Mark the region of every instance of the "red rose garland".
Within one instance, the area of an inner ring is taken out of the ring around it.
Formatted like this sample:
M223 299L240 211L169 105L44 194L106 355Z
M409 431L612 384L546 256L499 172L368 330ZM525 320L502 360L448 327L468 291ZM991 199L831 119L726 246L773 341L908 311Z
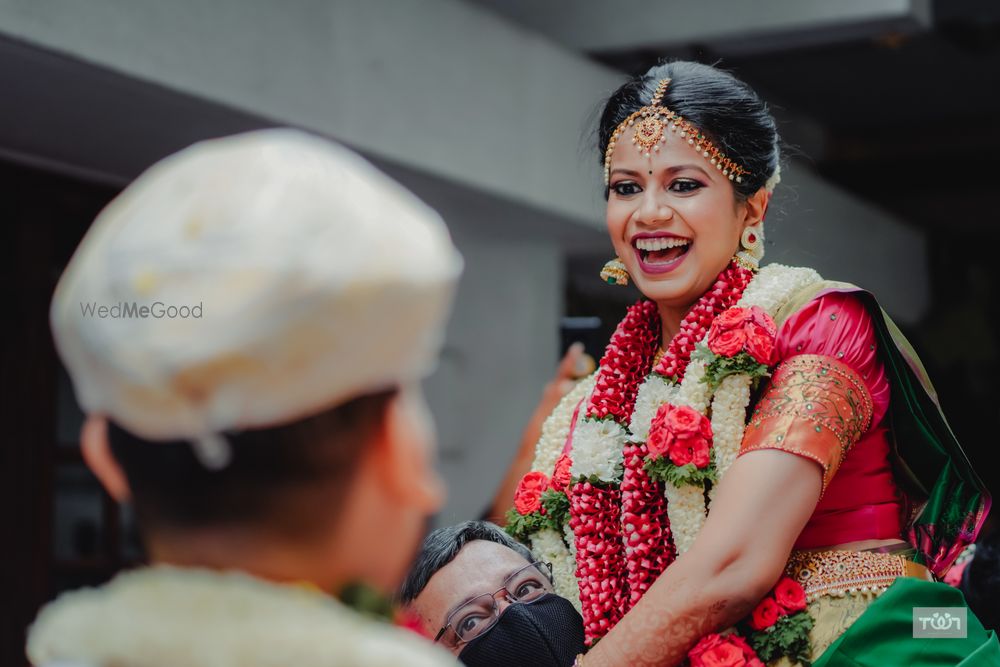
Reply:
M679 383L683 379L688 363L696 345L702 341L716 317L725 310L735 305L755 274L733 262L719 276L711 288L695 305L682 321L678 332L672 339L655 372Z
M642 301L630 307L612 337L600 363L600 370L587 407L586 418L605 419L610 417L623 426L627 426L632 413L638 388L650 371L651 362L659 343L661 325L655 302Z
M574 531L577 554L576 576L578 581L584 622L585 642L589 646L597 639L604 636L623 616L625 599L625 572L624 549L620 532L621 490L611 486L597 486L587 482L579 482L572 487L570 513L570 527Z
M661 483L651 478L644 468L644 461L648 453L646 445L629 444L624 450L624 473L621 485L622 499L622 509L621 522L625 539L627 584L629 592L626 611L632 607L644 594L652 583L674 559L676 554L672 541L667 513L667 503Z
M673 547L668 542L670 532L661 483L650 480L643 466L643 458L630 449L631 455L624 458L623 488L579 482L571 487L571 525L574 529L578 574L587 645L606 633L620 618L625 606L634 604L673 557ZM588 419L612 419L627 430L639 387L651 370L652 360L661 338L661 323L654 301L642 301L630 307L607 347L585 414ZM682 321L678 332L672 339L655 372L677 382L681 381L696 345L704 339L714 318L737 302L754 274L732 262ZM708 453L694 447L678 448L677 456L700 460ZM622 548L621 529L625 527L629 544L628 555ZM627 502L627 522L621 522L623 509L618 501ZM637 595L632 595L630 585L635 585ZM637 531L648 525L646 534Z
M570 524L575 536L577 572L587 645L606 634L622 616L628 597L624 546L621 536L621 490L612 486L579 482L571 487ZM642 301L630 307L613 335L600 364L600 370L584 416L590 419L611 419L626 428L631 416L639 386L651 370L652 360L660 338L660 322L654 302Z

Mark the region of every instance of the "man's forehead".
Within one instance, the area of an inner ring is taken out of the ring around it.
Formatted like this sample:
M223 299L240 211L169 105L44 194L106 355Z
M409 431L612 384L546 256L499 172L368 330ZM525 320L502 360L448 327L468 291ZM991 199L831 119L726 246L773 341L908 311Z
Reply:
M463 547L452 561L436 573L435 577L445 575L442 579L453 581L458 578L476 587L471 593L491 592L502 585L505 578L516 570L529 564L529 561L516 551L502 544L484 540L474 540ZM453 582L450 587L455 587Z
M445 617L452 607L476 595L493 592L502 586L505 579L514 572L531 563L525 557L507 546L486 540L474 540L463 547L453 560L436 572L418 597L418 604L433 623L438 621L437 616Z

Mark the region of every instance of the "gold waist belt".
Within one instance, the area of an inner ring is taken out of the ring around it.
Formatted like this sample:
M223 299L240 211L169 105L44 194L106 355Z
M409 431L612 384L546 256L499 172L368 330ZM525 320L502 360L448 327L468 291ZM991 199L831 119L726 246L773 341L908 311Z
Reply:
M910 576L930 580L934 580L927 568L896 554L862 551L829 550L816 552L802 551L793 551L786 567L786 574L802 585L809 603L822 596L866 595L875 596L884 591L899 577Z

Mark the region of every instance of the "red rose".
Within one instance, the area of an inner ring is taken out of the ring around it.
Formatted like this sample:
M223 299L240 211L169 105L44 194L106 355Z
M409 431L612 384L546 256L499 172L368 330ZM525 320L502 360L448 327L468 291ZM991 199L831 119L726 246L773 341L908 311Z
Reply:
M711 351L719 356L732 357L741 352L746 341L746 332L742 329L722 330L718 330L713 327L708 338L708 346Z
M673 406L669 404L664 404L659 407L651 423L648 437L647 438L647 448L651 457L655 459L664 456L668 451L674 440L672 433L666 425L666 421L667 415Z
M674 444L676 439L670 432L665 429L661 428L654 431L652 428L646 444L650 458L657 459L666 455Z
M676 437L680 438L699 434L701 430L703 421L707 421L705 417L697 411L688 406L672 407L674 407L666 413L665 418L666 425L673 433Z
M774 625L782 614L782 610L774 598L768 596L763 599L752 612L750 626L755 630L763 630Z
M742 650L738 647L730 643L725 643L706 652L702 655L700 664L706 667L743 667L746 663Z
M758 306L753 306L750 311L750 321L759 326L768 334L772 337L776 336L777 331L777 327L774 321L771 317L765 310Z
M716 634L710 634L705 637L688 652L691 667L763 667L762 663L746 642L740 637L734 634L723 636Z
M553 475L550 481L550 488L560 491L566 491L571 481L571 466L572 462L570 456L564 453L560 456L555 465Z
M541 507L541 493L549 487L549 479L544 473L536 471L526 473L521 480L515 493L514 504L517 511L522 515L526 515L536 511Z
M724 330L739 328L744 324L751 312L744 308L734 307L726 310L719 314L715 319L713 323L713 327L717 327Z
M713 433L710 419L706 416L702 416L699 432L699 435L710 443L713 441L714 435Z
M669 456L673 464L677 466L683 466L692 462L693 456L693 451L690 445L689 439L682 440L678 439L674 439L669 449Z
M741 649L746 660L747 667L766 667L754 650L744 638L737 634L732 634L728 636L729 641Z
M770 365L773 356L774 344L774 337L769 334L757 325L753 324L747 326L747 336L745 346L747 352L758 362L765 365Z
M697 468L702 469L706 468L709 464L710 460L709 452L710 448L707 440L700 438L690 439L689 445L691 452L691 461Z
M777 603L788 613L792 613L804 610L806 607L806 597L803 587L796 581L788 577L783 577L774 588L774 597Z
M703 637L688 653L691 667L703 667L702 657L707 652L725 643L725 641L719 633L713 633Z

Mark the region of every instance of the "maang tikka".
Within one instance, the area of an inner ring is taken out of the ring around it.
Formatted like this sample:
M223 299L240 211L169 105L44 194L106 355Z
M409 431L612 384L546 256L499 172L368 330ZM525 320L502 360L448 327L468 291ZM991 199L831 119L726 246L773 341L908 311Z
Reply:
M606 149L604 161L604 173L605 185L610 185L611 157L622 135L630 128L635 128L630 141L647 158L659 151L667 136L667 132L676 133L697 151L730 180L741 183L749 171L726 156L699 130L687 121L663 105L662 100L671 81L668 77L659 80L650 104L632 113L616 127L610 138Z

